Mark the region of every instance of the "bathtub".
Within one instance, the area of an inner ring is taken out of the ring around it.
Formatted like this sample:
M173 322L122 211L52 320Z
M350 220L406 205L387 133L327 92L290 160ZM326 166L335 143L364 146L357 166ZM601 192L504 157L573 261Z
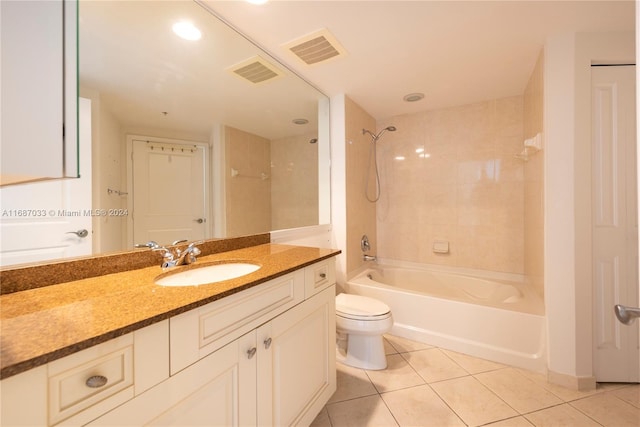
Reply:
M391 334L477 357L538 372L546 372L546 331L543 300L525 284L512 281L485 278L424 268L411 268L388 265L376 265L348 280L346 290L350 293L371 297L383 301L391 308L394 324Z

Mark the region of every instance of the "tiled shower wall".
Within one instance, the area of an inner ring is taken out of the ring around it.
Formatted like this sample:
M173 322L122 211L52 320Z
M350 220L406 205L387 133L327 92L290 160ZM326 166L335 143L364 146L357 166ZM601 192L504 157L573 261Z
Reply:
M367 181L367 171L369 160L369 149L371 141L371 136L362 133L362 129L367 129L375 133L375 119L348 97L345 100L345 116L346 120L345 135L346 203L346 214L347 222L346 239L347 273L352 272L364 264L360 243L362 236L366 234L370 240L371 248L369 254L374 255L379 254L380 243L376 234L376 215L377 203L370 203L365 196L365 183L370 184L369 188L372 193L375 182L370 175Z
M236 236L261 233L271 231L271 179L262 179L261 174L270 175L270 163L271 149L269 140L232 127L225 127L226 181L226 214L227 236ZM239 174L235 177L231 177L231 169L235 169Z
M528 161L524 165L524 175L525 185L524 189L525 223L525 274L540 295L544 295L544 264L543 260L544 252L544 181L543 177L544 169L544 152L539 152L530 156ZM530 138L539 133L543 133L543 151L544 149L543 116L543 69L544 59L542 51L524 93L524 138Z
M278 230L319 224L318 209L318 143L309 143L313 139L318 137L316 133L311 134L294 136L271 141L271 213L272 219L271 230Z
M378 123L378 130L390 124L396 126L398 131L385 133L378 142L378 156L382 186L382 195L377 205L378 257L398 260L521 274L525 272L524 248L525 222L524 162L513 157L523 149L523 96L514 96L480 103L395 117ZM445 254L433 252L433 246L436 241L449 242L449 252Z

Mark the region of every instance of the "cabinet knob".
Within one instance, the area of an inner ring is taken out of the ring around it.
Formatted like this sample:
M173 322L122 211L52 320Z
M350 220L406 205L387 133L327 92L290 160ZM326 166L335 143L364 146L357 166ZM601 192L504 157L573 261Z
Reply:
M320 278L325 279L327 277L326 273L320 273L319 276Z
M88 378L85 383L87 387L94 388L98 388L102 387L107 384L108 380L107 377L100 375L95 375Z
M247 350L247 357L250 359L254 357L257 351L256 347L250 348L252 349Z
M272 338L269 337L263 341L265 349L269 349L272 342Z

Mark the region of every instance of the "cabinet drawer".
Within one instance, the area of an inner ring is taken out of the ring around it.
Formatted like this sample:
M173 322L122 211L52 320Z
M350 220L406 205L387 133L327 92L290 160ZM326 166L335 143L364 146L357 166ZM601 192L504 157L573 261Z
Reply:
M283 312L304 300L304 271L300 270L295 272L224 298L170 319L170 359L172 375L275 316Z
M335 261L332 257L331 259L325 260L312 265L305 268L305 298L309 298L317 293L334 284L336 280Z
M101 411L110 409L133 397L134 393L133 386L133 334L126 335L49 363L48 368L49 424L56 424L92 406L97 405L96 410ZM91 414L85 415L91 420Z

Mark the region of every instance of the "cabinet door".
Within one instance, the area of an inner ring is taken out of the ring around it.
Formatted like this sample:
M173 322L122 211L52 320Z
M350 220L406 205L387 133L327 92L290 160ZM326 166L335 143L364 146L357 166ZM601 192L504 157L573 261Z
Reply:
M258 425L306 425L310 424L336 389L335 364L335 285L328 288L262 326L257 330L258 348Z
M77 4L73 1L0 1L1 79L1 148L0 185L39 180L44 178L77 177L77 124L76 17Z
M256 357L250 357L248 352L255 347L255 331L241 337L156 386L96 420L89 425L112 426L137 425L166 426L194 426L199 425L222 426L256 425L256 391L255 387L256 369Z

